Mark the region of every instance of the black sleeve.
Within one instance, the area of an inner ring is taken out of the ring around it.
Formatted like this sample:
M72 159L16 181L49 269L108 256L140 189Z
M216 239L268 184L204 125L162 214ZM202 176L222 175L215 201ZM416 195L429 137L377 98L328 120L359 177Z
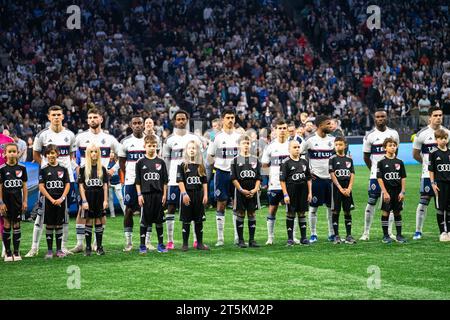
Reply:
M400 174L401 178L406 178L407 176L405 166L403 162L404 161L400 161L401 163Z
M435 152L432 152L429 156L429 160L428 171L434 172L434 173L436 172L435 167Z
M45 183L44 178L44 169L40 168L39 171L39 183Z
M176 182L185 182L185 176L184 167L184 163L178 165L177 170Z
M103 174L103 183L108 183L109 181L109 179L106 168L102 166Z
M162 182L164 185L168 184L168 174L166 165L164 161L162 160L161 159L162 171Z
M304 162L306 166L305 175L307 180L311 180L312 178L309 166L309 162L305 160L304 161Z
M68 168L64 168L64 184L70 183L69 173L67 169Z
M238 176L236 170L236 166L237 168L236 164L237 160L235 157L232 161L231 166L231 181L236 180L238 180Z
M355 173L353 161L350 157L349 159L351 163L351 165L350 169L349 169L352 174L354 174Z
M135 184L138 185L142 185L141 180L141 164L140 166L141 161L139 161L136 163L135 170Z
M0 172L0 183L3 183L3 170L1 167Z
M377 171L376 176L378 180L378 178L382 179L383 176L382 171L382 161L379 161L377 164Z
M288 173L287 170L288 167L286 163L288 162L286 161L282 163L280 167L280 181L286 181Z
M23 169L22 172L23 170L22 176L22 180L23 182L27 182L28 181L28 177L26 167L21 168ZM1 181L1 177L0 179Z
M335 171L334 168L334 158L336 157L331 157L330 159L329 157L329 161L328 165L329 169L329 173L333 173Z
M257 165L255 171L256 169L256 175L255 179L257 180L261 180L260 181L262 180L261 173L261 164L259 160L257 158Z
M205 174L204 176L200 176L201 182L203 184L207 184L207 177ZM204 171L205 169L205 167L203 166Z
M78 180L78 184L84 184L84 180L85 174L84 175L85 167L81 167L79 171Z

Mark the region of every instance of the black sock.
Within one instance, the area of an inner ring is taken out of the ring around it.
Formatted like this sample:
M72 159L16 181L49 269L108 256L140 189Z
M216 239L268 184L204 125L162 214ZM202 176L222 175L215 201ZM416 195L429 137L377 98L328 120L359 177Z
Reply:
M306 232L307 226L306 217L299 217L298 220L300 230L301 234L301 239L306 239Z
M21 231L20 227L16 228L13 228L13 240L14 254L17 255L19 254L19 249L21 237Z
M101 224L96 224L95 227L95 233L97 245L97 248L101 248L102 247L103 231L103 225Z
M352 221L352 216L350 214L346 215L348 214L344 215L344 219L345 223L346 231L347 236L349 236L351 235Z
M203 243L203 222L201 221L199 222L195 222L195 228L194 226L196 236L197 238L197 247L200 243L201 246Z
M56 228L55 229L56 247L57 251L61 251L61 247L63 235L63 229L62 227L58 227Z
M402 234L402 216L400 215L395 215L394 218L396 227L397 235L398 236Z
M189 222L183 222L182 229L182 234L183 244L184 246L188 246L189 239L190 233L190 229L191 223ZM198 244L198 241L197 242Z
M85 228L85 233L86 245L86 249L91 250L92 236L92 225L86 225Z
M156 229L158 240L158 244L163 244L163 225L161 224L156 224Z
M334 233L335 235L339 235L339 213L333 213L332 216L332 222Z
M256 228L256 218L254 217L249 217L248 219L249 237L249 241L254 241L254 239Z
M145 246L146 234L146 233L148 229L149 228L141 224L140 227L140 244L141 246Z
M438 210L436 215L437 217L437 221L440 233L441 235L444 231L445 233L445 228L444 213L443 211Z
M239 241L244 241L244 235L243 237L244 227L244 217L236 216L236 230L238 235Z
M48 251L52 251L53 241L53 228L46 227L46 239L47 243Z
M386 216L382 215L381 218L381 223L384 237L388 237L389 235L388 231L389 221L389 216Z
M286 226L287 230L288 240L293 240L293 231L295 220L295 219L296 218L287 216L286 219Z
M446 222L447 232L449 232L450 234L450 213L446 213Z
M3 240L3 244L4 244L7 255L10 256L11 254L11 228L6 228L6 226L3 230L2 238Z

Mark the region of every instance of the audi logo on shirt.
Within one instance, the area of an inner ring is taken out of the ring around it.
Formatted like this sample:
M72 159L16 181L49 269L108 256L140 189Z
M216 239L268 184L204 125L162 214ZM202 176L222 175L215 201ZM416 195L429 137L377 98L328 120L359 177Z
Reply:
M103 185L103 181L100 179L96 178L94 179L88 179L85 184L86 184L87 187L102 187Z
M449 172L450 170L450 164L438 164L437 166L437 170L440 172Z
M254 178L256 177L256 173L254 171L250 170L244 170L240 172L240 176L242 179L247 178Z
M200 177L196 176L192 176L194 177L187 177L186 182L188 182L186 183L190 185L197 184L201 184L201 180Z
M305 177L306 177L304 173L296 173L292 175L292 181L299 181L297 180L305 179Z
M46 187L46 189L63 189L64 187L64 183L61 181L47 181L45 185Z
M3 182L4 187L8 189L11 188L21 188L23 185L23 181L18 179L14 179L16 180L7 180Z
M397 180L401 179L400 176L399 172L389 172L384 174L384 179L387 180Z
M339 169L334 171L336 177L349 177L351 175L350 170L346 169Z
M146 181L153 181L160 180L160 174L155 172L148 172L143 175L143 179Z

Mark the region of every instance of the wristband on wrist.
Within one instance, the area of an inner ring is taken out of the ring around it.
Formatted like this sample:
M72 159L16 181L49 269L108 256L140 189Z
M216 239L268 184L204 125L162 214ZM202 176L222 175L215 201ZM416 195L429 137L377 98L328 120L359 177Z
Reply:
M405 195L407 193L404 191L400 193L403 195Z
M290 196L288 194L284 194L284 198L286 198Z
M3 205L4 204L3 200L0 200L0 205Z
M138 193L138 196L142 196L142 193Z
M186 192L182 192L181 195L183 198L185 194L186 195L188 194Z
M239 190L241 193L244 191L242 187L240 187Z
M438 182L434 181L430 183L433 185L437 185L437 183Z
M82 204L87 204L88 203L85 199L84 201L83 199Z

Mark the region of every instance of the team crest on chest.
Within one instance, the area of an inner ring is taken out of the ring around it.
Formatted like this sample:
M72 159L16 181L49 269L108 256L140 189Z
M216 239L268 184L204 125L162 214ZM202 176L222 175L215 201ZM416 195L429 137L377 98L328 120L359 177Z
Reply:
M395 165L395 169L398 170L400 170L400 164L396 163Z
M66 142L66 144L69 140L66 136L64 140Z
M302 165L303 172L304 171L306 171L306 165Z
M22 170L17 170L15 171L16 175L17 178L21 178L22 176Z
M63 178L64 174L64 171L57 171L58 178L61 178L59 179Z
M252 162L251 165L252 168L255 169L257 165L257 163L256 162Z
M349 168L351 167L351 162L346 161L345 164L346 162L346 167Z
M159 171L161 168L161 164L157 163L156 165L155 163L155 169Z

